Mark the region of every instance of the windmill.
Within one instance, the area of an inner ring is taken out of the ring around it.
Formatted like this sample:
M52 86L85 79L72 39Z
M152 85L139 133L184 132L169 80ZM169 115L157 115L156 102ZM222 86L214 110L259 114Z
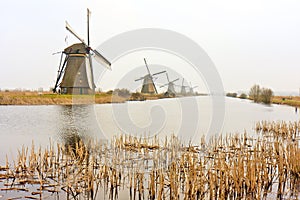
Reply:
M156 94L158 93L156 87L154 83L153 76L155 76L166 72L167 71L162 71L157 73L151 74L147 63L145 57L144 60L145 64L148 74L140 78L135 80L136 81L143 80L143 84L142 88L141 93L152 94Z
M161 86L159 87L164 87L168 85L168 88L166 93L165 93L166 95L175 96L176 92L174 86L174 82L175 82L180 79L178 78L172 81L169 80L168 73L166 73L168 83Z
M87 8L87 43L77 34L73 30L70 25L66 21L66 29L76 37L80 42L72 45L68 47L62 52L58 72L56 82L52 92L57 92L65 94L93 94L95 90L95 86L93 74L92 57L94 57L97 62L110 69L111 63L103 56L96 50L90 47L89 26L90 11ZM63 58L65 60L62 62Z
M184 78L183 78L181 86L181 90L180 94L184 96L185 95L187 94L186 89L188 86L185 86L184 83Z
M189 93L191 94L189 95L194 95L194 89L198 87L199 86L192 86L192 84L190 83L191 86L189 87L190 89Z

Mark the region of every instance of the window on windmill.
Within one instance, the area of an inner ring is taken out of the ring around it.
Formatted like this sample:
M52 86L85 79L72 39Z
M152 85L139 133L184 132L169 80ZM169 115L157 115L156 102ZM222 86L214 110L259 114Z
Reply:
M79 71L78 74L79 75L82 73Z
M82 83L82 80L80 78L79 82Z

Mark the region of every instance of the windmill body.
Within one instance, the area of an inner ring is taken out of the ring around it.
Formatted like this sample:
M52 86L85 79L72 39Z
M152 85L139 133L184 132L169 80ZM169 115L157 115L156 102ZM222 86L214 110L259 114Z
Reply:
M176 93L175 89L174 84L175 83L171 82L168 84L168 88L167 92L171 94L175 94Z
M186 88L185 90L186 86L181 86L181 93L182 95L186 95Z
M143 81L143 85L141 91L141 93L152 94L156 94L157 92L153 81L150 75L146 75L143 79L144 79Z
M95 86L93 74L92 60L92 56L101 64L106 67L110 69L111 63L96 50L91 48L89 42L89 17L91 11L87 10L88 26L87 24L88 39L87 37L88 43L86 44L83 39L77 35L66 21L66 29L74 35L82 43L77 43L70 46L65 49L62 53L61 62L64 56L64 62L60 63L57 77L55 85L52 92L57 92L65 94L93 94L95 90Z
M184 78L182 81L181 90L180 94L184 96L187 95L186 88L187 87L189 86L185 86L184 83Z
M179 81L179 78L175 79L176 80L170 81L169 78L168 73L166 73L166 75L168 83L164 85L160 86L163 87L167 85L168 85L168 88L166 93L164 94L167 96L175 96L176 94L175 88L174 85L175 87L174 81L175 83L178 79Z
M93 76L90 60L90 55L89 55L85 45L82 43L78 43L70 46L65 49L63 53L66 54L66 58L67 60L64 72L64 75L60 84L61 93L66 94L93 94L95 90L95 86Z
M190 83L191 86L189 87L190 91L189 90L189 95L195 95L194 89L198 87L199 86L192 86L192 84Z

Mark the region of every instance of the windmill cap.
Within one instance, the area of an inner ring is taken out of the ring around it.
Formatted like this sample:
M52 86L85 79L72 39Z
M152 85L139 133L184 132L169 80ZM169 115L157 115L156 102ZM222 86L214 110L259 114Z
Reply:
M64 53L69 54L85 54L87 53L87 49L85 45L86 44L81 43L77 43L75 44L74 44L64 49Z

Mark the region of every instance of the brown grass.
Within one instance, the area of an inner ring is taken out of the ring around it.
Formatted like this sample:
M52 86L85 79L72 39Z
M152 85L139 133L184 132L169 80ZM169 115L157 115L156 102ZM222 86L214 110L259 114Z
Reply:
M138 94L138 96L134 95L128 97L124 97L112 94L104 93L97 93L94 95L64 95L54 94L50 92L45 92L41 93L35 92L0 92L0 105L61 105L84 104L95 104L118 103L123 103L129 100L134 101L145 100L147 99L151 100L158 99L164 97L161 95L146 95Z
M275 96L274 98L273 96L272 103L279 104L289 105L291 106L300 107L300 96Z
M0 167L1 173L0 177L4 182L1 191L23 191L25 196L29 193L38 195L41 199L48 193L59 195L65 194L67 199L96 199L102 197L98 192L100 188L104 189L108 199L117 199L121 188L127 188L129 198L134 199L260 199L278 197L276 198L294 199L299 197L300 187L299 138L300 122L269 122L263 121L256 124L257 134L251 137L245 133L240 135L230 135L214 138L207 144L202 138L201 145L191 146L185 146L174 136L166 137L164 141L156 137L149 139L123 135L114 138L108 143L99 143L95 141L84 142L80 140L70 146L61 144L51 145L47 148L37 148L33 145L29 148L24 147L18 151L18 158L12 164L7 160L5 166Z

